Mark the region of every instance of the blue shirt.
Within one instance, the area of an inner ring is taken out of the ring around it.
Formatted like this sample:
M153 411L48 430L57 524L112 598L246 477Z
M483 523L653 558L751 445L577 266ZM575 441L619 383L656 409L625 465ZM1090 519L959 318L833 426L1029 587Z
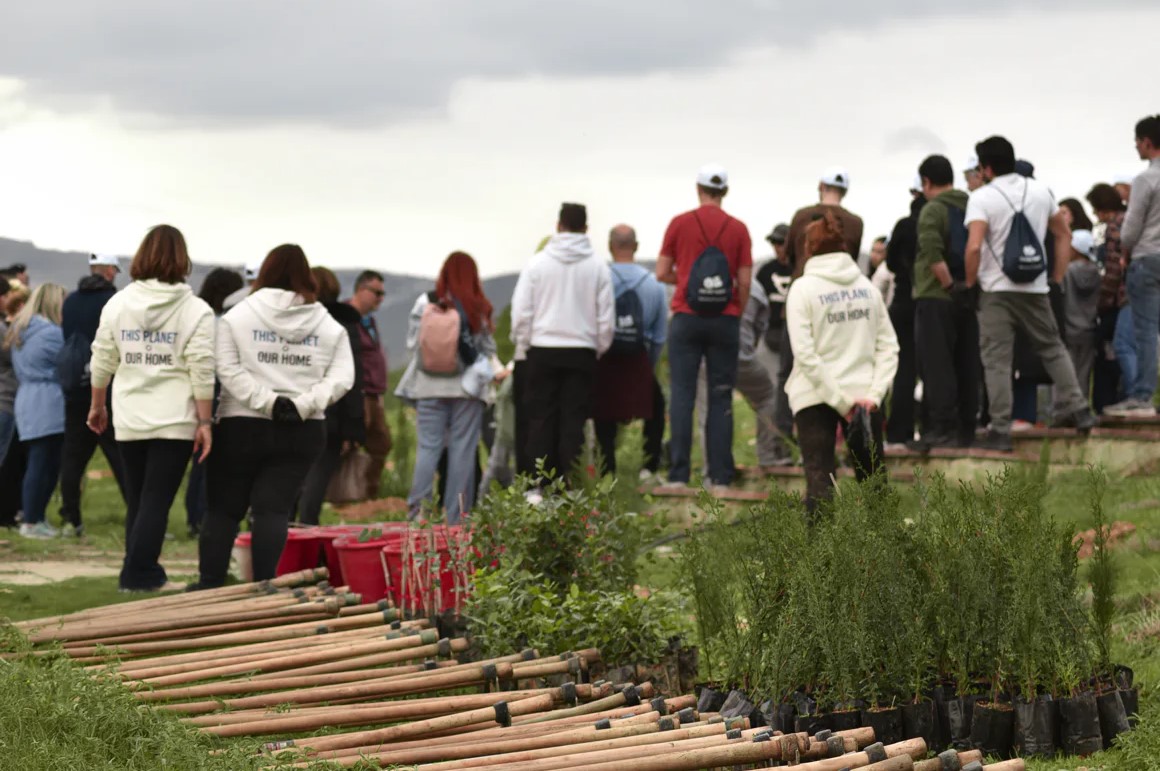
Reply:
M654 367L658 361L666 339L668 318L666 293L651 271L635 263L610 263L614 295L617 299L626 291L632 289L636 291L642 307L645 339L648 343L650 359Z

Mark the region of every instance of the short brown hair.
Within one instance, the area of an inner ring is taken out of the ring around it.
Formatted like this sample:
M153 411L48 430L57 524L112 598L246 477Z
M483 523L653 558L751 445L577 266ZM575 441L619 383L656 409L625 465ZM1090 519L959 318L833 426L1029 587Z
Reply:
M182 283L192 271L192 264L189 257L185 240L181 232L173 226L165 225L157 225L147 233L131 263L130 275L133 280L153 279L170 284Z
M821 216L814 220L805 229L805 251L808 257L818 254L844 252L847 248L841 223L831 208L827 207Z
M328 303L332 303L337 302L341 292L341 286L335 274L329 269L325 267L317 266L310 269L317 287L317 298L319 302Z
M1085 196L1096 212L1123 212L1126 208L1120 195L1113 186L1106 183L1097 183Z
M316 302L318 287L312 274L305 254L301 247L295 244L283 244L273 249L265 259L253 287L254 292L264 288L275 288L293 292L301 296L306 303Z

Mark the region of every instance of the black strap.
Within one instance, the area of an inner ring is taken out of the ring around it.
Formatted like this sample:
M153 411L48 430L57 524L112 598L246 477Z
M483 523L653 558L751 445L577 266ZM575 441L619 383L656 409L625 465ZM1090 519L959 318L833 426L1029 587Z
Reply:
M701 221L694 211L693 216L698 225L703 237L706 241L706 248L713 246L720 248L717 244L729 223L732 218L727 214L725 214L725 220L715 239L711 240L709 239Z

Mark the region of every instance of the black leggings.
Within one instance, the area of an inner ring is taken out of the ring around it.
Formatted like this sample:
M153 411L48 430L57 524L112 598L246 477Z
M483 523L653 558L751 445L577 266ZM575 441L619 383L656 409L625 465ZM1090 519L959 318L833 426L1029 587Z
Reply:
M833 492L833 477L836 471L835 449L836 433L839 426L847 440L847 445L857 479L861 481L883 470L883 421L881 409L871 412L872 446L857 442L851 442L851 433L844 417L831 407L823 404L802 409L795 416L807 487L805 502L807 510L812 516L822 501L831 499ZM863 432L859 432L854 436L861 437Z
M287 538L288 525L305 478L326 444L325 421L312 420L296 424L274 422L268 418L223 418L214 431L214 450L208 461L207 476L209 508L202 526L199 544L199 583L204 587L222 586L227 576L233 544L247 511L251 513L253 579L257 581L273 578Z
M156 590L167 582L167 573L159 563L168 523L168 515L192 455L193 441L153 439L118 442L124 478L127 509L126 524L126 553L120 577L120 587L132 590Z

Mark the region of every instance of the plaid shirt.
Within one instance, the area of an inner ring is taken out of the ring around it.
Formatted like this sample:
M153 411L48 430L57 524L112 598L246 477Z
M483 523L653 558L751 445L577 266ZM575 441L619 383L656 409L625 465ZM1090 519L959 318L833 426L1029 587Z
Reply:
M1105 311L1120 308L1127 304L1124 278L1129 260L1123 249L1121 241L1121 229L1125 214L1121 212L1106 224L1104 251L1104 271L1099 292L1099 311Z

